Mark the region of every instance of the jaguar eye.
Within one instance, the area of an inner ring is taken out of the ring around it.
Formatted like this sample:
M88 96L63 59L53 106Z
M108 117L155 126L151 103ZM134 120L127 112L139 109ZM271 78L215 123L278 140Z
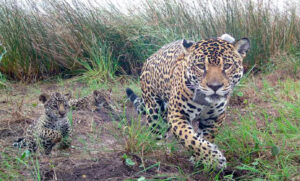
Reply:
M233 64L229 64L228 63L224 64L224 67L223 67L225 70L230 68L232 65Z
M205 70L205 65L203 64L197 64L197 67L202 70Z

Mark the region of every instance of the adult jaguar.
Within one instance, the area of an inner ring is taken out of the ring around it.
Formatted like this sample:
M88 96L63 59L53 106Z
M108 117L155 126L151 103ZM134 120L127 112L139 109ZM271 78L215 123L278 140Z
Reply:
M240 80L243 74L243 60L250 47L250 42L246 37L236 41L229 35L225 34L220 37L213 39L207 39L196 42L181 40L173 42L164 46L150 57L146 61L142 69L141 80L142 98L137 97L131 89L127 88L126 91L128 96L139 112L147 113L147 121L154 129L159 128L158 121L160 117L169 124L172 131L176 138L189 150L193 151L193 156L207 165L214 165L218 168L226 168L226 159L216 145L213 143L215 135L225 119L225 108L233 89ZM192 121L197 121L199 125L198 131L192 127Z

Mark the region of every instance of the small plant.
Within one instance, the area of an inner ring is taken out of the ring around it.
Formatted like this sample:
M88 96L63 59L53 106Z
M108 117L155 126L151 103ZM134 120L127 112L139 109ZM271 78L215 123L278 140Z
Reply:
M124 124L125 122L124 132L125 142L126 144L125 149L127 152L141 154L145 154L151 152L152 152L157 149L158 149L157 142L157 141L151 132L151 131L147 126L143 125L142 124L140 118L136 119L132 119L129 123L127 120L123 120Z
M127 154L123 154L122 158L124 159L126 165L129 166L134 166L136 164L132 159L127 156Z
M121 121L117 124L118 128L123 130L122 135L125 141L125 151L129 153L138 154L143 160L146 155L164 153L168 150L174 151L176 150L175 146L178 142L174 141L167 143L163 135L166 135L168 126L162 119L158 119L158 122L156 122L156 126L150 126L146 125L144 119L145 119L144 115L140 115L130 120L127 119L126 114L126 106L124 106L124 110L122 116L120 117ZM155 134L153 130L159 131L159 134ZM159 125L161 129L157 129Z

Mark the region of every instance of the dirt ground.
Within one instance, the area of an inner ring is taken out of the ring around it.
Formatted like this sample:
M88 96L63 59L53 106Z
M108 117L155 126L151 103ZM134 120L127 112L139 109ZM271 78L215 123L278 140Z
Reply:
M175 160L167 155L163 158L164 161L145 158L142 159L137 155L126 153L125 146L125 138L120 133L122 128L116 127L120 120L121 109L118 113L104 109L93 112L89 111L72 111L72 117L73 121L72 142L71 148L64 150L55 147L50 156L46 156L39 154L36 155L39 161L40 167L40 173L42 180L116 180L137 179L142 176L147 178L163 180L179 174L179 170L175 166L180 159L180 166L186 172L193 173L193 165L183 156L179 157ZM12 89L2 93L0 97L0 150L14 157L22 154L22 151L13 149L12 146L13 141L22 136L29 125L43 113L43 107L38 101L38 95L42 92L52 92L58 89L65 89L53 84L40 85L38 90L19 84L15 84ZM129 102L126 113L128 120L138 116ZM33 178L29 170L19 170L20 174L26 179ZM134 166L128 166L125 162L123 156L124 154L128 155L135 164ZM203 176L199 175L191 176L192 181L193 180ZM75 87L79 87L85 85L75 85ZM150 167L158 163L159 166ZM67 86L70 91L73 88ZM139 167L143 163L144 167Z
M185 173L185 178L189 180L211 180L211 175L200 173L193 174L197 169L188 161L189 157L180 152L170 155L166 151L162 156L156 157L146 156L142 158L140 156L126 152L125 147L125 141L126 137L121 134L122 130L116 126L121 121L122 108L118 111L113 112L103 109L95 112L85 111L73 111L72 116L73 120L72 147L66 150L62 150L55 148L50 156L37 155L39 161L42 180L116 180L137 179L141 176L155 180L180 180L181 173ZM86 85L80 84L59 87L55 84L48 83L48 84L39 85L38 88L19 84L13 85L12 89L2 93L0 97L0 151L6 152L10 155L15 156L22 153L18 150L9 149L15 139L23 135L27 127L42 114L43 109L42 105L38 102L38 95L42 92L49 92L57 90L72 90ZM230 105L232 107L239 107L241 114L244 108L244 100L252 96L250 91L246 96L232 98ZM126 103L126 115L129 120L138 117L131 103ZM124 154L128 155L134 162L135 166L128 166L123 159ZM20 172L26 179L32 177L26 169ZM221 175L231 174L234 171L229 168ZM236 119L233 115L228 117L229 122ZM242 175L242 172L234 172L234 176ZM113 100L121 105L123 100ZM124 96L117 95L118 99Z

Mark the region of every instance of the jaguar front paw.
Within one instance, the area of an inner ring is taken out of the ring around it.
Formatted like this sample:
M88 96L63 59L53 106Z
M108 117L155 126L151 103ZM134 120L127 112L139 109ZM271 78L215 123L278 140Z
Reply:
M225 169L227 165L226 164L226 158L216 145L209 142L204 142L207 140L202 140L204 141L200 141L202 150L201 152L196 152L201 150L199 149L197 150L194 155L195 156L195 160L198 161L200 160L202 163L208 166L212 166L213 168L220 169Z

